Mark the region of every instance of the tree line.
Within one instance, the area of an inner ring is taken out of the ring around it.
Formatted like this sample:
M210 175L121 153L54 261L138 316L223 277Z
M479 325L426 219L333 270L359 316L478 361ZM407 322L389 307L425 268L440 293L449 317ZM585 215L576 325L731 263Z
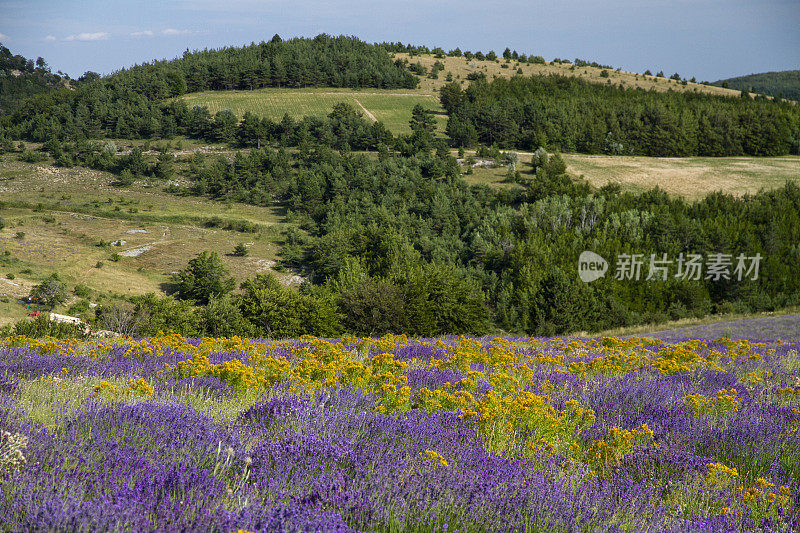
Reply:
M740 155L769 156L795 154L800 150L800 108L792 103L771 101L764 98L734 98L684 92L654 92L593 83L573 77L553 76L517 77L476 80L463 90L458 83L451 83L441 89L440 101L449 114L447 134L456 146L470 146L478 143L530 150L540 147L568 152L644 155L651 156L735 156Z

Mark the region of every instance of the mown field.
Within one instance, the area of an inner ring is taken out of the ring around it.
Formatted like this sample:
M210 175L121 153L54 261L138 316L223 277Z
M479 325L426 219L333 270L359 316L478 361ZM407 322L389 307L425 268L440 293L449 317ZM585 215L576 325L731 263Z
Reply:
M745 157L724 157L659 158L640 156L617 156L573 154L562 154L569 174L576 178L584 177L593 187L601 187L609 183L617 183L625 190L641 192L657 186L672 195L681 196L690 201L700 199L711 192L720 191L738 196L781 187L788 181L800 181L800 157L792 156L767 158ZM494 187L519 187L506 179L507 167L474 168L472 174L463 176L469 184L487 184ZM530 154L520 152L520 171L523 177L533 178L530 164Z
M800 517L800 343L761 338L759 342L706 338L665 342L648 338L616 339L451 338L408 340L404 336L272 342L224 339L190 340L168 336L150 339L79 342L14 338L0 342L0 522L6 530L275 531L797 531Z
M413 107L418 104L437 112L438 129L443 132L446 121L437 96L430 92L407 90L381 90L375 89L355 90L323 88L285 89L270 88L252 91L213 91L189 94L183 97L189 106L199 105L207 107L212 114L224 109L229 109L241 118L245 112L250 111L258 116L279 122L286 113L296 119L312 115L325 116L329 114L335 104L344 102L350 105L367 118L383 122L393 134L410 133L409 121Z
M599 187L611 182L619 183L623 188L639 191L646 190L656 185L670 194L683 196L690 200L701 198L710 192L719 191L740 196L746 193L755 193L762 188L767 190L781 187L788 181L800 181L800 157L792 156L763 158L747 157L731 157L717 158L711 157L661 158L626 156L596 156L577 154L564 155L569 171L575 175L584 175L592 185Z

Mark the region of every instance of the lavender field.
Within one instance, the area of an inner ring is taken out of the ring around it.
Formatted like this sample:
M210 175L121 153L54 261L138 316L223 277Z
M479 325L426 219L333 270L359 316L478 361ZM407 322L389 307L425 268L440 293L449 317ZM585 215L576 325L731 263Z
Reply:
M44 341L12 336L0 344L0 530L11 531L798 531L800 520L800 343L773 341L614 339L447 338L443 340L303 338L292 342L261 342L238 339L188 339L170 335L149 339L113 341Z

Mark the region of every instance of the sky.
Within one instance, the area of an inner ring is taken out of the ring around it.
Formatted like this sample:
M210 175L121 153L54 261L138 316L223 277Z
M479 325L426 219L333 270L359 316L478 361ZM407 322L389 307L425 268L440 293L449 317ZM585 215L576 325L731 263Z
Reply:
M499 54L506 46L521 53L571 59L580 58L640 73L647 69L709 81L766 71L800 69L800 0L508 0L501 2L466 0L356 0L344 2L312 0L275 1L271 0L0 0L0 41L14 53L31 58L44 57L53 72L61 71L75 78L89 70L104 74L138 63L179 56L186 50L237 46L270 39L276 32L282 37L312 37L320 33L353 35L369 42L390 41L486 52L493 49Z

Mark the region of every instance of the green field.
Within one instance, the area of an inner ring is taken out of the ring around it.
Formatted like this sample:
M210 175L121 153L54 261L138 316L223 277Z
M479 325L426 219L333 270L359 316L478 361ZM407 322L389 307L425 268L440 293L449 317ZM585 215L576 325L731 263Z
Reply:
M279 121L286 113L295 118L311 115L323 116L329 114L334 105L341 102L349 104L366 117L383 122L393 134L410 133L409 122L413 107L418 104L437 112L437 120L440 132L444 130L446 118L437 98L433 93L410 90L388 90L368 89L361 91L356 90L327 88L321 89L279 89L272 88L250 91L212 91L188 94L182 98L191 107L197 105L207 107L212 115L218 111L228 108L240 118L247 110L263 118Z

